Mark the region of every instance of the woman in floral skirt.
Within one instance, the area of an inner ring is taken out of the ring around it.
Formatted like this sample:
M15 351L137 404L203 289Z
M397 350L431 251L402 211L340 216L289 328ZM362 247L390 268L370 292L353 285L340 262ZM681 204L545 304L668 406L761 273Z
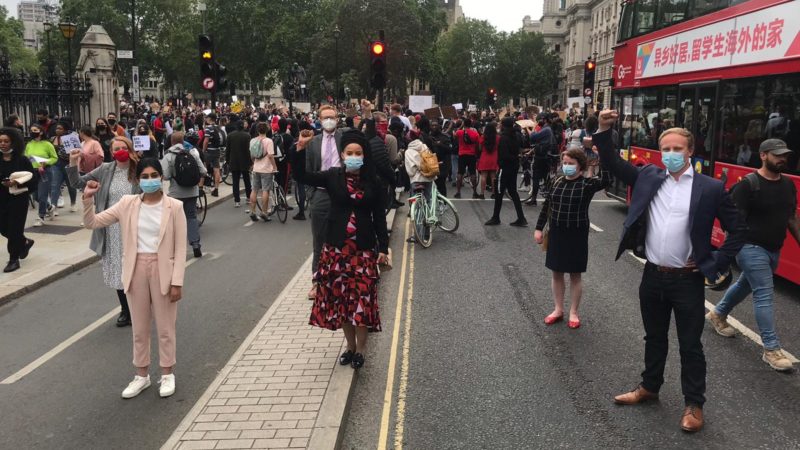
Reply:
M349 364L356 370L364 365L364 352L368 332L381 331L378 301L379 264L386 262L388 250L388 233L380 188L364 134L355 130L344 132L341 141L340 165L321 172L305 172L305 149L313 137L310 132L301 134L293 158L294 176L299 183L326 189L331 199L328 227L317 270L313 277L317 287L309 324L331 330L343 329L347 342L347 350L338 358L341 365ZM322 157L332 157L323 153Z

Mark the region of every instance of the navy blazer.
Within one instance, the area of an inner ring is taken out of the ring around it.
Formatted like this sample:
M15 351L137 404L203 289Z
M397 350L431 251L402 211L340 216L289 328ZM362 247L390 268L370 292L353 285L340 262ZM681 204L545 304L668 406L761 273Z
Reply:
M722 182L702 174L695 174L693 180L689 214L690 238L693 250L692 258L706 278L716 281L718 274L726 271L744 243L745 223L741 220L737 209L726 191ZM643 245L644 239L629 234L646 232L646 225L642 225L642 220L646 220L650 204L667 177L666 170L652 164L636 167L621 158L613 146L611 130L592 135L593 141L599 151L601 164L615 176L633 188L632 198L624 224L620 243L616 257L618 259L624 250L631 248L630 243L637 241ZM724 244L715 252L710 241L715 218L719 220L727 235Z

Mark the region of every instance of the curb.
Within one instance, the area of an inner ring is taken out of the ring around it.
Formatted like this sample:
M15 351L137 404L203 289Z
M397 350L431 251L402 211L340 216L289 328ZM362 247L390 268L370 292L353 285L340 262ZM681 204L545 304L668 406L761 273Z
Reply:
M0 307L10 302L60 279L65 277L90 265L100 260L100 257L94 254L92 256L78 261L46 276L28 285L22 287L12 292L0 296ZM216 201L208 205L208 210L232 198L234 193L230 193L215 199Z
M349 412L351 396L358 372L348 367L336 364L328 388L325 393L307 448L314 450L336 450L340 449L343 436L343 430L342 425ZM392 209L387 218L387 226L389 230L393 229L397 209ZM343 340L341 351L346 350L346 341Z

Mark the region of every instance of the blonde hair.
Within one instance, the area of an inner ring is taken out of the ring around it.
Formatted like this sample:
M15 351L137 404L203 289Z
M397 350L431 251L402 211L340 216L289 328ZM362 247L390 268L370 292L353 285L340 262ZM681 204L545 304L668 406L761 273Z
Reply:
M323 105L319 108L318 113L320 116L322 112L326 110L331 110L335 112L336 112L336 110L333 106L329 105Z
M658 142L660 147L661 142L665 136L672 134L676 134L686 138L688 147L688 149L694 150L694 137L692 133L688 130L684 128L678 127L674 127L663 131L659 137Z
M139 155L134 149L133 144L131 140L124 136L115 136L112 140L111 146L113 146L113 142L117 141L119 142L123 142L128 149L129 157L128 179L131 183L135 183L137 179L136 172L136 167L139 160Z

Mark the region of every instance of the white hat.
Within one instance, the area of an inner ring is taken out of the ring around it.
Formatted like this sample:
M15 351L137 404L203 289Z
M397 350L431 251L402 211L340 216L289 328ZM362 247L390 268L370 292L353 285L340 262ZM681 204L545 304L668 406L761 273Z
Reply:
M23 184L31 180L33 176L32 172L24 171L18 171L10 174L9 180L18 182L16 184Z

